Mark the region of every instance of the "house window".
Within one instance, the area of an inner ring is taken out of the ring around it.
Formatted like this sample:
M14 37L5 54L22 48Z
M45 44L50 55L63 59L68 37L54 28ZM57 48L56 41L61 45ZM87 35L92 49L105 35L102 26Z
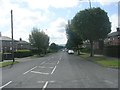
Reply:
M113 39L114 41L114 36Z
M118 36L118 39L120 39L120 36Z

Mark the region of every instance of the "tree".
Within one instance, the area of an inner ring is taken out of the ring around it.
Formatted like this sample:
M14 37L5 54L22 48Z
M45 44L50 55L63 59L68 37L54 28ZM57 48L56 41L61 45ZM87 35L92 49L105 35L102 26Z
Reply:
M54 44L56 43L51 43L50 48L51 50L56 51L58 50L58 45Z
M36 48L37 48L37 50L39 54L43 53L46 54L46 51L49 45L49 39L48 35L47 35L42 31L38 30L40 29L34 28L33 29L31 33L31 35L29 35L29 40L32 46Z
M91 51L90 56L93 56L93 42L98 40L103 39L108 36L106 35L111 32L111 24L109 20L109 18L106 12L98 7L98 8L85 9L85 10L78 12L72 20L72 25L73 23L74 31L75 29L77 33L81 34L81 35L84 39L85 40L89 40L91 45Z
M68 49L75 49L79 52L77 53L80 54L79 49L80 49L80 45L82 45L82 38L80 34L76 32L75 31L71 22L69 20L68 23L66 27L66 32L68 40L66 46Z

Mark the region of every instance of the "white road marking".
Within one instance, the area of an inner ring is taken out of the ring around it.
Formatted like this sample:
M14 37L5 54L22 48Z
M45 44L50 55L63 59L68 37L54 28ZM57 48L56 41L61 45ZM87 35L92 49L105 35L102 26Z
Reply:
M56 63L59 64L59 61Z
M115 84L113 82L106 80L104 80L105 82L111 84Z
M52 58L54 58L53 56Z
M39 66L39 68L52 68L54 67L49 67Z
M22 74L26 74L36 68L38 67L37 66L33 67L33 68L29 70Z
M13 82L11 81L9 81L9 82L2 86L0 88L1 89L10 84L11 83Z
M44 83L46 81L37 81L37 83Z
M30 71L34 73L43 74L48 75L49 73L40 72L36 71Z
M42 90L46 90L44 89L46 88L48 84L48 80L43 87Z
M53 74L56 68L56 66L55 66L51 73L52 74Z
M48 81L51 83L55 83L55 81Z
M45 62L45 61L40 64L41 65L45 63Z
M44 63L47 64L56 64L54 63Z
M61 59L62 58L58 59L61 60Z

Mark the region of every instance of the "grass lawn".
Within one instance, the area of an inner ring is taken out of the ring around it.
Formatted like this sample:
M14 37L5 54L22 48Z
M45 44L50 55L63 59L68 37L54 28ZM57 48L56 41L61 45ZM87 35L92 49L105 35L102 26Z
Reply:
M9 62L0 62L0 68L3 67L7 66L18 63L20 62L16 61L14 63L11 61L7 61Z
M120 68L120 61L116 58L108 58L103 56L99 56L89 57L89 54L88 53L84 53L80 55L83 59L84 57L84 61L85 59L89 60L93 60L92 61L97 63L103 66L113 68Z

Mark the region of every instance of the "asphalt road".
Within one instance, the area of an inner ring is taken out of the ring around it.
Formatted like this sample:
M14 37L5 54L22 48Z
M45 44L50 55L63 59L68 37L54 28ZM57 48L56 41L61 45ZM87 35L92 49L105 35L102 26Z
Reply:
M20 60L23 62L16 64L16 65L3 68L2 69L2 85L0 88L42 88L42 90L46 89L47 88L118 88L118 70L116 69L106 68L89 61L83 59L76 55L70 55L65 52L57 52L59 53L52 54L48 56L40 58L27 58Z

